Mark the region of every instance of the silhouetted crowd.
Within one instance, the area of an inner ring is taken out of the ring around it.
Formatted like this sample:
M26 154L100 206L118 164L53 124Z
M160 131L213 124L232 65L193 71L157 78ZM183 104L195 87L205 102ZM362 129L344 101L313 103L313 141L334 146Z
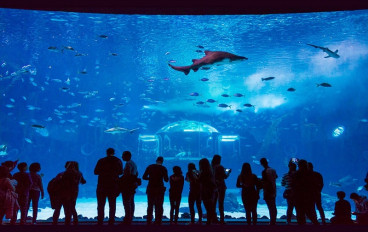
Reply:
M189 182L189 189L188 202L190 214L190 224L202 224L204 217L206 224L225 224L224 203L227 187L225 181L231 173L231 169L224 168L221 164L221 155L214 155L211 162L206 158L200 159L197 170L195 163L189 163L185 178L179 166L173 166L173 174L169 177L167 168L163 164L165 158L158 156L154 164L148 166L140 179L137 168L130 151L123 151L122 158L125 164L115 156L114 148L107 148L105 157L98 160L93 173L98 176L98 181L96 193L97 199L97 224L102 226L105 216L104 210L107 198L109 205L108 225L115 224L116 200L121 193L125 214L122 224L131 225L133 220L135 207L134 198L137 187L141 185L142 179L148 181L146 191L148 204L146 221L148 225L153 224L162 225L164 196L166 191L165 182L170 182L169 196L170 204L170 224L177 224L182 196L184 181ZM41 169L40 163L32 163L29 167L25 162L7 161L0 165L0 226L4 217L10 220L10 225L15 225L20 210L20 225L26 224L27 215L32 201L32 224L37 223L38 204L40 197L44 199L44 190L42 180L42 175L38 174ZM297 225L305 225L307 217L313 224L318 224L316 208L320 215L322 224L326 224L325 214L322 207L321 194L324 184L322 175L314 170L312 163L294 158L288 163L289 171L283 175L281 183L285 189L283 196L287 202L287 224L291 224L294 207L296 212ZM236 187L241 188L241 197L245 212L247 225L257 225L257 206L261 189L263 189L263 196L269 211L270 225L275 225L277 213L276 200L276 180L278 176L275 169L270 167L266 158L261 158L259 163L263 166L262 177L258 178L253 172L249 163L243 163L241 171L236 182ZM79 169L79 164L73 160L65 163L65 171L61 172L48 183L47 188L50 198L51 208L54 209L53 224L57 225L62 206L65 216L65 225L78 224L78 215L76 209L76 204L80 184L87 183ZM355 202L355 211L351 212L350 203L345 199L345 192L338 190L337 195L338 200L335 204L334 216L329 220L333 224L368 224L368 202L367 197L352 192L350 198ZM11 171L17 167L19 171L12 175ZM195 206L199 220L195 222ZM351 220L351 215L356 215L356 221ZM368 191L368 173L365 187ZM202 209L202 202L206 212L204 216ZM216 212L217 207L219 212L219 219Z

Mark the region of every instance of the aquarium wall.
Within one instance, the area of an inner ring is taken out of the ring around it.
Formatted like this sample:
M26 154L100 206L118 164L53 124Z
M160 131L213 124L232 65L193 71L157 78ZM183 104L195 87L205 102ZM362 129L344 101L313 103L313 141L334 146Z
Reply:
M243 162L249 162L255 175L261 176L260 158L266 157L279 176L277 180L277 195L278 217L285 214L286 201L282 196L284 188L280 186L281 178L288 170L287 165L291 158L305 159L314 164L314 169L324 176L324 185L322 193L323 206L330 217L336 200L336 191L367 195L363 187L368 167L368 35L368 10L290 14L250 15L123 15L0 9L0 161L39 162L42 168L44 186L63 169L66 161L77 161L88 184L80 186L77 209L80 214L92 218L97 216L96 192L97 178L92 172L99 158L105 157L106 148L113 147L118 158L126 150L131 151L141 176L148 165L155 162L157 156L162 155L170 176L174 165L180 166L185 174L189 162L197 163L202 158L211 159L215 153L222 156L222 165L233 170L226 182L228 188L225 203L225 213L234 217L245 216L239 192L235 185ZM145 180L136 195L136 216L146 215ZM40 219L52 217L48 194L41 202ZM189 186L185 183L180 213L189 212L187 198ZM258 214L269 216L261 197ZM165 198L165 216L169 213L168 194ZM123 205L118 203L117 216L123 216Z

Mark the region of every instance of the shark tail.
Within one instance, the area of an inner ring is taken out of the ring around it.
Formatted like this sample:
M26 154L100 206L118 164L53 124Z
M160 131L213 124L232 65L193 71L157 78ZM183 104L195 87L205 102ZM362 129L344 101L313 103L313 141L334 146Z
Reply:
M190 66L174 66L170 64L168 64L169 66L175 70L179 71L184 72L185 75L188 75L190 71Z

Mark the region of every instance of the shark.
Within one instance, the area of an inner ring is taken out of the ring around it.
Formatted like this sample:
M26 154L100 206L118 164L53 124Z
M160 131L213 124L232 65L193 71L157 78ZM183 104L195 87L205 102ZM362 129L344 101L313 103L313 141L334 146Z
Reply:
M231 61L229 62L247 60L248 58L230 53L222 51L207 51L209 50L205 51L204 50L205 56L199 59L194 59L192 60L193 64L186 66L176 66L169 64L168 65L175 70L179 71L184 72L185 76L189 74L190 70L193 70L194 72L199 71L197 70L201 68L204 69L208 69L211 65L225 61Z
M115 127L108 129L104 131L105 133L116 134L128 133L132 134L135 131L139 129L139 128L130 129L119 127Z
M306 45L312 46L312 47L321 49L323 52L327 53L327 56L323 58L327 58L334 57L332 58L337 58L341 57L337 54L338 52L338 50L337 50L334 52L329 49L330 48L318 46L310 44L308 44Z

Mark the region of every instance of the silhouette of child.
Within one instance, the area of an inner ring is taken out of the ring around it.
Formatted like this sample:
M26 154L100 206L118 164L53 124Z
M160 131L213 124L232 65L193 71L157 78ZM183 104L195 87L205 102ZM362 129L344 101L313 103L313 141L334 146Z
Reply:
M178 217L181 198L184 182L184 177L183 177L181 168L178 166L174 166L173 169L174 174L170 176L170 188L169 192L170 206L171 206L170 211L170 224L175 223L173 224L177 224ZM174 213L175 215L175 220L174 217Z
M345 192L341 191L338 191L337 194L338 199L339 199L335 204L335 209L333 214L336 215L330 219L331 223L334 224L349 224L353 223L352 219L351 218L351 207L350 203L346 200L344 199L345 197Z

